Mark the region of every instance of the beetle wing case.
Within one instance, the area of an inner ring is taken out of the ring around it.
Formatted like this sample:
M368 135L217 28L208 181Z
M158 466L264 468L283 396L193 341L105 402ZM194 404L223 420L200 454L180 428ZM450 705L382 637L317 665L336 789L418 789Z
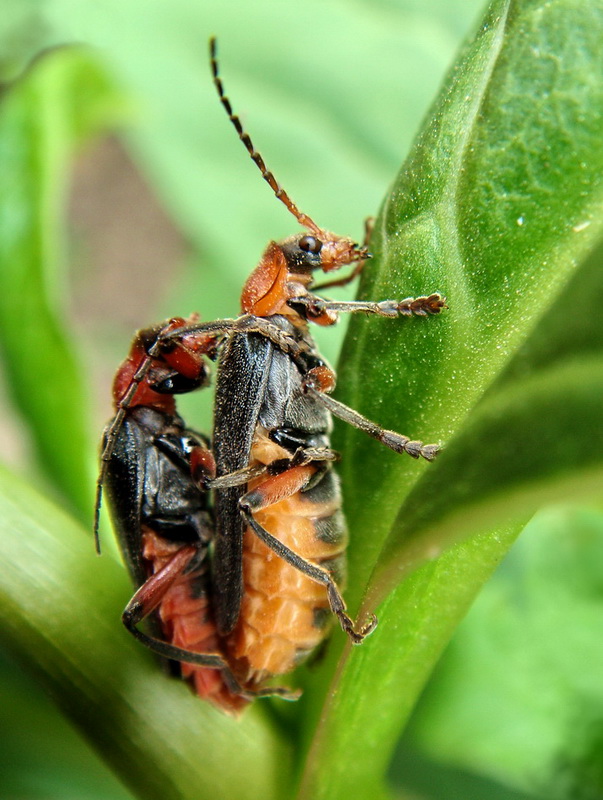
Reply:
M257 419L265 396L272 351L272 344L264 336L231 335L220 354L216 384L214 427L214 453L218 477L248 466ZM213 569L213 579L217 627L222 634L232 630L238 619L243 587L242 578L242 541L245 524L239 509L239 500L245 492L245 485L220 490L215 493L215 514L216 524Z
M141 406L133 409L124 420L111 455L106 481L106 491L122 550L134 582L140 585L148 576L142 562L140 547L141 529L146 526L161 533L165 538L183 542L208 542L211 537L211 524L206 501L182 467L187 461L188 455L183 449L178 452L178 445L184 436L202 443L198 435L185 429L179 417L173 417L151 407ZM172 449L166 451L157 445L166 434L172 434Z
M214 448L218 478L249 466L283 462L283 474L255 479L243 485L215 490L216 540L213 562L213 589L218 627L222 634L234 633L228 640L228 651L239 666L234 670L243 682L260 683L271 675L288 672L322 640L329 615L327 589L297 565L287 561L257 537L258 530L267 532L299 557L319 564L343 582L345 570L343 553L348 537L340 510L338 482L328 464L293 467L293 454L311 446L317 452L328 451L331 415L304 391L303 373L290 357L264 336L234 334L228 338L220 357L216 389ZM257 496L268 490L264 508L251 512L253 520L241 516L241 502ZM291 321L283 317L272 317L270 323L289 334L295 333Z

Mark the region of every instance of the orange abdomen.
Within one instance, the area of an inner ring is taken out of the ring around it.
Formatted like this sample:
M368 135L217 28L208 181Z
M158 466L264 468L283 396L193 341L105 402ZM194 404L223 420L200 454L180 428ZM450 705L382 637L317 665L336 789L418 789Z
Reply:
M199 568L180 577L166 593L157 610L165 640L178 647L195 653L222 654L222 648L211 612L207 588L208 579L205 564ZM198 696L209 701L225 712L237 715L249 704L248 700L231 692L225 682L221 671L181 662L180 667L183 678L188 679ZM143 534L143 555L154 573L163 567L180 547L179 543L171 543L148 531Z
M229 655L236 663L235 669L243 682L260 683L269 676L287 673L296 667L325 637L331 616L326 589L275 554L248 528L243 541L243 574L244 590L239 620L227 643ZM298 555L331 571L340 587L345 580L345 550L347 543L347 533L340 509L340 499L337 479L329 468L317 486L307 492L299 492L253 515L258 523ZM252 460L267 463L282 456L283 449L262 437L252 448ZM250 482L249 488L256 486L262 479Z

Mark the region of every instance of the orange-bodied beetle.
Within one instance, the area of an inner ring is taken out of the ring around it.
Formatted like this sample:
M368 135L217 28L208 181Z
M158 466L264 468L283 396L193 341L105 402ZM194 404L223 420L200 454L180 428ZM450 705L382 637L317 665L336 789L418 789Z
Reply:
M388 317L438 315L446 303L439 293L400 301L364 302L331 302L312 292L315 271L332 272L346 265L356 265L346 277L329 281L314 289L346 284L356 276L370 255L366 247L321 228L307 215L301 212L269 171L225 96L216 61L216 41L210 40L211 73L221 101L240 138L270 187L306 231L278 243L271 242L242 290L241 317L191 325L165 333L165 341L179 341L193 334L200 343L206 335L218 352L218 361L212 445L218 476L197 475L202 486L213 490L216 531L212 565L212 595L216 620L229 664L240 684L259 688L267 678L290 671L324 639L330 609L355 645L374 630L377 620L373 615L358 624L349 617L341 592L345 579L346 528L342 513L338 479L331 466L340 456L329 447L332 414L362 430L397 452L432 460L439 449L382 428L328 396L335 385L335 373L318 353L307 324L333 325L341 312L359 312Z
M205 437L187 428L176 410L174 395L189 392L207 384L208 372L204 357L215 354L212 338L204 336L200 343L193 335L176 340L162 339L170 331L197 320L174 318L165 324L138 332L128 355L116 374L113 390L116 414L105 432L97 490L95 533L98 548L98 527L101 493L104 484L123 556L137 590L123 613L124 626L140 641L167 660L193 687L197 694L231 715L236 715L256 696L270 694L293 696L286 690L245 687L231 671L213 616L208 567L208 549L213 536L213 521L206 492L199 488L200 475L214 476L215 465ZM151 633L144 632L137 626L146 618Z

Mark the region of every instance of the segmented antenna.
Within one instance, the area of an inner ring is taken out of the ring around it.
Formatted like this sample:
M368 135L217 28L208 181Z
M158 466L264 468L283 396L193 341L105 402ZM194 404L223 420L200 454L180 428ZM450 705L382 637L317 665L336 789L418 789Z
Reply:
M94 537L96 552L100 555L100 545L99 528L103 486L105 481L109 463L114 449L117 435L122 425L128 409L140 384L149 371L154 358L159 352L159 344L160 334L157 340L150 349L133 376L128 390L117 405L117 412L106 431L105 444L100 459L101 465L96 487L94 519Z
M238 116L233 113L231 104L224 92L223 84L219 74L217 58L217 42L216 37L211 37L209 42L210 52L210 61L213 80L221 102L224 107L229 118L236 130L240 139L246 148L251 158L259 169L265 181L269 184L275 195L297 219L299 224L320 235L322 231L309 216L301 212L285 191L276 180L272 172L268 170L261 155L255 149L250 137L244 129Z

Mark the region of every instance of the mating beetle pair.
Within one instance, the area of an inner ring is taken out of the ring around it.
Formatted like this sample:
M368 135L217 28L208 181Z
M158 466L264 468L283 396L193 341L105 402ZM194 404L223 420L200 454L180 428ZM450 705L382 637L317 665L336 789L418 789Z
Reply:
M345 580L346 527L342 516L338 481L331 464L340 456L330 448L331 414L357 427L395 451L432 460L438 448L383 429L330 397L336 375L317 352L307 324L333 325L340 312L360 312L388 316L438 314L446 303L439 294L399 301L365 302L332 302L312 293L314 271L331 272L355 263L350 275L322 284L319 289L346 284L356 276L369 256L367 248L323 229L299 210L267 169L225 96L217 67L215 41L210 42L213 79L221 101L242 142L274 192L307 231L279 243L271 242L242 290L242 316L208 323L176 318L162 327L141 332L117 375L114 391L117 415L107 429L98 484L97 523L101 486L106 485L123 552L138 590L124 613L124 623L135 636L161 655L181 663L184 676L192 678L198 693L234 714L254 696L268 694L292 697L285 689L265 686L267 679L290 671L323 640L331 610L353 643L360 643L376 626L375 616L357 624L349 616L340 590ZM206 357L218 361L212 442L187 429L175 410L174 395L198 389L207 383ZM156 611L154 635L142 633L136 625Z

